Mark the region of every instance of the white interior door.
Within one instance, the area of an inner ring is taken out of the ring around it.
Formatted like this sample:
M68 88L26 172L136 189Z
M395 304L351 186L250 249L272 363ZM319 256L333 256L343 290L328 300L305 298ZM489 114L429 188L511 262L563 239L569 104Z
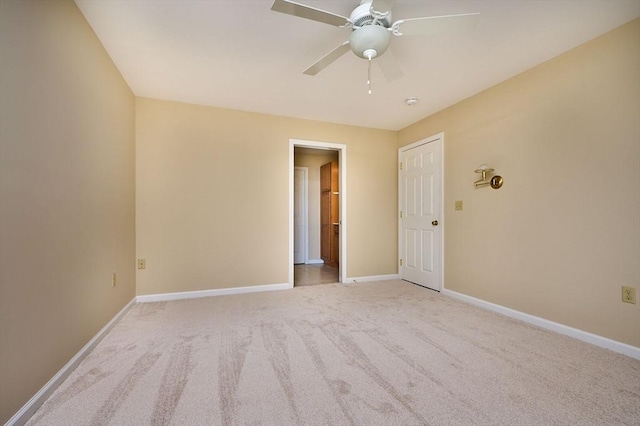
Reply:
M400 160L401 164L399 173L400 221L399 234L400 271L402 279L439 291L441 290L442 262L442 136L434 137L400 149Z
M307 183L308 167L294 167L294 206L293 210L294 216L294 264L303 264L307 262Z

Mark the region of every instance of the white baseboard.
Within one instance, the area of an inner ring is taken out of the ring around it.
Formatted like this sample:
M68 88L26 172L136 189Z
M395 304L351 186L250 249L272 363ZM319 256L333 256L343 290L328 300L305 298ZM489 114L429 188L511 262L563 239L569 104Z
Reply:
M452 297L483 308L499 313L503 315L523 321L533 325L559 333L621 354L640 360L640 348L597 335L590 333L519 311L469 296L464 294L449 290L443 289L442 294Z
M91 351L106 335L112 328L136 303L136 298L134 298L113 317L90 341L37 392L15 415L9 419L5 426L20 426L24 425L60 385L75 369L81 362Z
M287 283L281 284L274 284L227 288L196 291L181 292L145 295L140 295L136 297L137 302L142 303L166 301L189 299L207 297L227 295L280 290L292 289L291 284Z
M351 283L370 282L375 281L396 280L400 280L400 274L390 274L388 275L383 275L369 276L357 277L347 278L345 283Z
M324 261L321 259L307 259L309 260L305 263L308 264L324 264Z

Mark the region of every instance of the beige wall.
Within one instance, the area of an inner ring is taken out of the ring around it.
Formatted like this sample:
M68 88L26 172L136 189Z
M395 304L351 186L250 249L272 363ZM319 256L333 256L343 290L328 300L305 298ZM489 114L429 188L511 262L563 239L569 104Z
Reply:
M640 347L640 306L621 303L621 285L640 287L640 149L640 19L622 27L419 122L399 132L399 147L440 132L445 132L445 288ZM472 182L479 177L473 171L482 163L490 164L506 180L502 189L474 189ZM454 200L464 200L464 211L454 211Z
M348 218L347 276L353 277L396 273L397 233L396 229L397 169L396 165L397 143L395 132L354 127L148 99L137 99L136 118L136 213L137 257L147 259L147 269L137 272L137 294L150 294L284 283L288 282L288 226L289 138L347 144Z
M296 150L294 161L295 166L306 167L308 168L308 236L308 260L321 260L320 245L320 167L325 164L332 161L339 161L337 151L316 150L310 151L305 150L301 154Z
M1 46L0 69L0 253L0 422L4 423L81 349L135 295L134 164L134 97L73 1L2 1L0 5L0 32ZM117 272L117 287L111 288L111 275Z

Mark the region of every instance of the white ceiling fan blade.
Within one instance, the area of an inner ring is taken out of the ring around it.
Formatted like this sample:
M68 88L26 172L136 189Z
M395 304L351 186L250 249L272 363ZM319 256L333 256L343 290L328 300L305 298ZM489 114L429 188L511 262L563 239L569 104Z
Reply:
M348 23L347 18L336 14L291 1L285 0L275 0L271 8L271 10L292 15L335 26L342 26Z
M396 0L373 0L372 3L371 8L377 12L384 13L391 11L392 8L395 1Z
M351 50L348 40L320 59L302 73L309 75L315 75L322 70L346 53Z
M477 24L479 13L472 13L468 14L448 15L405 19L399 20L393 23L392 28L393 35L406 35L410 36L417 35L426 35L449 31L453 31L472 28Z
M397 62L395 57L389 48L385 53L375 59L378 65L385 77L388 82L392 82L402 77L403 73L400 67Z

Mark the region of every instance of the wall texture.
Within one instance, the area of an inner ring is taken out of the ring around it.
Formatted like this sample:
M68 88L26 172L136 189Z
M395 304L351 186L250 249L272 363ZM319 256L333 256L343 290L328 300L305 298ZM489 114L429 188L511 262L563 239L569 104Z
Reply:
M147 268L137 272L137 291L138 295L284 283L288 282L288 231L289 138L347 144L348 224L347 273L349 277L391 274L397 273L397 218L397 147L396 132L377 130L155 100L137 98L136 103L136 212L137 257L147 259Z
M294 162L295 166L308 167L308 258L311 260L321 260L320 230L321 226L320 217L320 167L325 164L332 161L339 161L337 151L314 150L313 152L305 151L302 153L295 152Z
M4 423L81 349L135 294L134 97L73 1L3 1L0 5L0 279L0 423ZM110 275L116 272L118 285L112 289Z
M399 132L399 147L440 132L445 132L445 284L446 288L632 345L640 346L640 306L621 303L621 285L640 286L640 19L630 23L419 122ZM474 189L475 169L482 163L490 164L505 180L504 187L496 191L490 188ZM464 201L464 211L454 211L455 200Z

